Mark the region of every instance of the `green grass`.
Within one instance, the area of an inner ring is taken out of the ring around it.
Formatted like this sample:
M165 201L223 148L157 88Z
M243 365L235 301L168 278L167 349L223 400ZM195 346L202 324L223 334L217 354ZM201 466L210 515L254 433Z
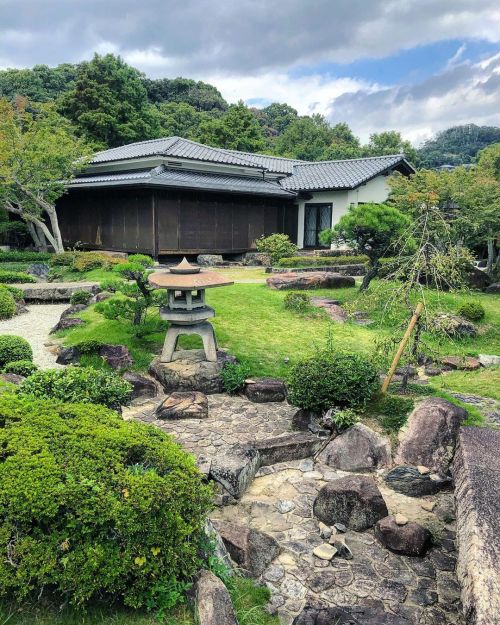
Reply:
M368 295L360 295L357 289L336 289L315 291L310 294L338 299L352 310L364 310L376 322L369 326L360 326L351 322L340 324L331 321L321 310L311 315L301 315L284 308L283 300L287 292L271 290L264 284L239 284L207 291L207 303L216 309L216 316L212 321L220 344L249 366L250 375L286 376L291 364L304 357L310 356L325 346L328 338L336 348L372 355L376 341L400 336L409 319L409 313L402 304L390 315L383 309L390 295L388 285L375 287ZM423 340L436 358L442 355L476 355L480 353L500 354L500 311L498 296L482 294L440 294L429 290L424 293L429 306L434 311L455 312L462 303L474 299L482 303L486 311L485 319L478 326L478 337L459 340L441 339L430 333L423 333ZM138 338L133 334L131 325L120 321L107 321L91 307L81 315L88 324L66 332L65 344L72 345L84 339L96 339L104 342L127 345L134 357L136 370L146 369L154 354L160 350L164 337L164 331L154 325L159 313L154 309L149 317L153 330L143 338ZM480 394L490 397L498 394L498 369L472 373L452 373L433 379L433 384L443 389ZM198 337L181 337L180 346L186 348L201 347ZM394 350L386 350L385 367Z
M470 394L492 398L500 401L500 367L492 367L469 372L459 371L454 371L437 377L432 380L433 385L445 391L451 391L466 394Z
M59 270L62 274L61 278L53 281L74 282L84 281L99 282L110 279L114 280L118 277L116 273L112 271L99 268L85 272L80 272L72 271L66 267L54 267L54 270Z
M186 604L182 604L169 612L161 618L152 613L148 613L138 610L131 610L117 605L95 604L84 610L80 610L66 607L50 606L39 603L20 607L13 604L0 603L0 625L196 625L196 620L192 609ZM269 615L264 609L270 595L268 588L257 586L252 580L245 578L236 578L231 595L239 625L280 625L277 617Z

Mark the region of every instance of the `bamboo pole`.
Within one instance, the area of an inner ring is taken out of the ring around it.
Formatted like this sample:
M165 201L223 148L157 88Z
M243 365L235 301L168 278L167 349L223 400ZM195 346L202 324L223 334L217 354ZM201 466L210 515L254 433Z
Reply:
M383 393L387 392L390 383L412 332L418 320L423 309L423 303L419 302L410 321L407 329L400 343L397 351L387 375L383 383L381 391Z

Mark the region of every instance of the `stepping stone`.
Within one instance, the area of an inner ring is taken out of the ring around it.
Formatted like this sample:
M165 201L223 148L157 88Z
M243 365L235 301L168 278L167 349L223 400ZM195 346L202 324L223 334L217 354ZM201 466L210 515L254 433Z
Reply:
M156 417L163 420L172 419L203 419L208 417L208 400L206 394L195 391L190 392L173 392L156 408Z

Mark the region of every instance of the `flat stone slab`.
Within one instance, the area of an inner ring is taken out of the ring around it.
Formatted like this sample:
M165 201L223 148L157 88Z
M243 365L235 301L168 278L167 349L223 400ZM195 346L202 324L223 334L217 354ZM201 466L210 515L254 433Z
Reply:
M266 280L267 285L271 288L279 290L290 289L305 290L323 288L342 288L355 286L355 278L348 276L344 276L337 273L329 272L291 273L275 274Z
M484 428L464 427L459 430L457 450L452 467L456 487L455 494L457 521L457 539L459 548L458 575L462 585L462 599L467 622L479 625L495 625L500 613L500 534L498 530L498 521L500 517L500 431Z
M191 419L189 418L203 419L208 417L208 400L205 394L198 391L174 392L167 396L163 402L158 407L156 412L158 419Z
M29 302L50 302L69 301L74 292L82 290L90 291L91 293L96 294L101 290L99 284L95 282L56 282L48 283L43 282L31 284L14 284L12 285L22 290L24 299Z
M261 466L265 466L287 461L298 460L314 456L326 442L314 435L299 432L287 434L273 438L264 438L253 443L253 447L259 451L261 462Z

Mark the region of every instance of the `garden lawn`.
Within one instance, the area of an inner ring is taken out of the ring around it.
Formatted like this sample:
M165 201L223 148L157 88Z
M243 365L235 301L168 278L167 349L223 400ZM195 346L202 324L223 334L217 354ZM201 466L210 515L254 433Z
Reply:
M387 283L375 282L368 295L360 295L356 288L309 291L311 295L323 296L339 300L351 310L365 310L375 322L369 326L360 326L351 322L340 324L332 321L321 311L314 309L311 314L301 315L284 308L283 300L288 291L271 290L264 284L242 284L207 290L207 303L216 309L216 317L212 320L220 346L226 348L239 359L249 365L251 374L285 377L290 365L304 357L310 356L326 346L328 341L336 348L371 355L374 350L375 342L395 336L399 338L409 320L409 313L402 304L390 317L384 309L390 295ZM454 313L461 304L471 300L481 302L486 311L486 316L478 326L478 337L459 340L437 337L433 334L424 333L423 340L433 355L475 355L479 353L500 354L500 311L498 296L474 293L456 294L442 294L429 290L424 293L429 306L434 311L444 311ZM164 331L157 328L143 338L135 337L129 323L106 320L92 308L80 315L88 324L66 332L65 344L72 345L84 339L95 339L105 342L127 345L134 357L137 369L146 369L153 355L160 350L164 337ZM436 384L448 390L467 392L492 396L499 374L496 368L488 372L458 374L454 373L439 377ZM181 337L180 347L201 347L201 341L196 337ZM159 314L154 310L150 316L150 323L153 327ZM395 350L386 350L385 367Z

